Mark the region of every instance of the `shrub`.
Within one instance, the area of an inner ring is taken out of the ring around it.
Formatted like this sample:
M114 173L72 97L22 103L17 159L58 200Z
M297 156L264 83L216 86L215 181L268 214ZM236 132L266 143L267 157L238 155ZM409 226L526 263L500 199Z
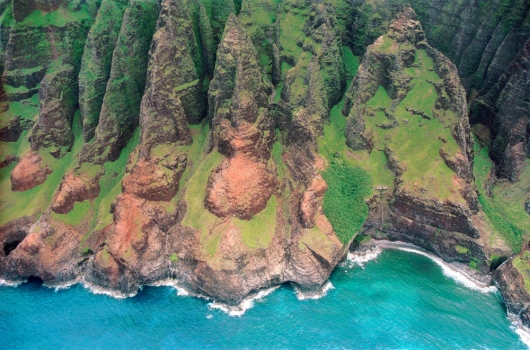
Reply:
M328 189L324 197L324 201L323 205L324 213L328 218L341 242L345 243L349 242L355 233L360 229L368 214L368 207L363 198L371 194L372 181L370 176L364 169L349 166L338 163L334 163L326 170L322 174L328 185Z

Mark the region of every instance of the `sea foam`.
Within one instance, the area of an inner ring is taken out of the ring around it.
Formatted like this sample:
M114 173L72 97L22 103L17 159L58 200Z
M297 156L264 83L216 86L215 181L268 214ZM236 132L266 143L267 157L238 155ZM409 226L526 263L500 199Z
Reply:
M530 349L530 329L522 324L522 321L519 316L515 315L515 314L508 312L508 318L511 322L512 323L511 328L519 337L522 342Z
M0 279L0 286L16 287L23 283L27 282L25 281L7 281L3 279Z
M247 310L253 307L256 301L260 301L280 287L281 286L277 286L270 288L261 290L257 293L246 298L237 306L231 306L213 301L207 305L211 309L216 309L220 310L233 317L239 317L243 315Z
M298 287L295 286L295 293L299 301L308 300L315 300L320 299L326 296L329 290L334 289L334 287L330 281L327 281L323 286L321 290L316 292L305 292L301 291Z
M128 298L133 297L138 293L138 290L134 292L132 293L122 293L114 290L110 290L99 286L94 285L88 282L84 279L82 279L79 283L85 288L89 290L91 293L99 295L104 295L109 296L116 299L124 299ZM141 286L140 288L139 290L141 290Z
M194 296L196 295L190 292L186 289L179 285L177 280L173 279L164 279L155 282L149 285L150 286L156 287L163 286L174 288L177 292L178 297L179 296L188 296L192 295Z
M353 252L348 252L347 257L346 264L348 267L352 267L355 265L357 265L364 269L364 264L368 262L377 258L383 250L379 246L375 245L369 249L361 251Z
M475 279L464 271L434 255L426 252L420 248L412 244L402 242L378 241L377 246L383 249L395 249L417 254L427 257L437 264L442 269L442 273L447 277L468 288L484 293L489 293L497 291L496 287L492 285L487 285Z

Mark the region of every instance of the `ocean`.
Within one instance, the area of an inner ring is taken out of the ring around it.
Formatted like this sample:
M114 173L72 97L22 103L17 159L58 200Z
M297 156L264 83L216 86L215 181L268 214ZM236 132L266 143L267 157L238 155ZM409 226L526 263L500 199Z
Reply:
M27 282L16 287L0 286L0 349L146 349L150 348L205 349L497 349L527 349L518 334L518 329L508 318L500 294L493 288L472 288L442 269L441 264L423 255L408 251L388 249L364 263L348 262L334 271L327 289L320 298L304 298L289 284L262 293L257 297L244 303L246 312L233 312L204 298L193 297L168 286L145 286L135 297L120 299L95 293L79 284L63 290L50 289L37 282Z

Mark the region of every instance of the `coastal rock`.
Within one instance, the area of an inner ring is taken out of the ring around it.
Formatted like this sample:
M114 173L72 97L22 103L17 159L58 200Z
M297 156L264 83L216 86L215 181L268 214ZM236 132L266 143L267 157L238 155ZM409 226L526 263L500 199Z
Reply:
M509 312L520 318L525 326L530 326L530 312L529 308L530 304L530 292L527 287L528 281L528 271L529 267L528 254L527 250L520 255L512 258L505 262L495 271L494 275L495 281L501 292L507 308ZM525 277L523 277L523 272L518 269L523 269L526 273Z
M81 260L79 249L82 235L70 226L52 219L50 215L46 214L36 223L24 230L22 225L17 241L22 239L13 251L4 258L2 272L3 279L23 280L33 276L38 276L51 286L74 280L82 271L82 264L78 264Z
M0 202L0 213L15 219L0 226L0 278L16 281L35 276L52 286L79 278L94 286L125 295L134 294L140 286L170 278L192 291L234 305L258 290L288 282L309 294L318 292L347 251L356 231L345 235L325 201L344 189L328 172L336 168L366 171L366 189L373 185L374 194L358 197L363 210L347 215L369 215L359 233L414 243L449 261L464 263L484 275L516 252L527 237L525 222L495 227L496 203L506 201L517 215L527 213L528 113L528 3L516 0L509 7L499 0L487 4L469 0L410 1L418 16L400 0L378 1L242 0L152 0L52 1L0 1L0 68L3 72L0 93L0 136L2 151L0 166L11 177L3 176L6 201ZM525 252L513 258L515 272L504 273L506 262L497 273L510 310L526 319L525 272L517 267ZM473 173L474 143L467 113L468 103L482 147L488 146L495 165L482 155ZM18 192L32 189L37 201L16 218L23 203ZM356 75L358 57L366 51ZM513 236L505 235L504 226L513 231Z
M456 68L450 61L427 43L421 26L412 8L405 8L389 26L388 33L378 38L373 45L369 46L348 93L342 112L348 114L345 134L347 144L352 150L374 152L383 148L388 161L385 165L395 176L394 184L382 185L380 196L374 195L369 203L370 213L362 231L378 237L410 242L437 253L451 261L478 259L484 272L487 268L486 259L487 243L484 242L489 232L479 213L479 207L472 174L473 144L466 109L465 91L460 84ZM411 156L402 148L406 138L416 137L424 149L432 149L432 154L426 157L421 151ZM432 100L432 106L424 105L423 110L407 105L414 99L421 85L423 98ZM435 172L449 170L443 186ZM375 118L392 122L392 128L385 128L383 123L371 121ZM424 164L431 164L422 170L414 163L420 160ZM431 123L441 123L445 129L430 127ZM379 105L373 106L376 98ZM506 249L501 243L500 250ZM418 70L425 71L420 76Z

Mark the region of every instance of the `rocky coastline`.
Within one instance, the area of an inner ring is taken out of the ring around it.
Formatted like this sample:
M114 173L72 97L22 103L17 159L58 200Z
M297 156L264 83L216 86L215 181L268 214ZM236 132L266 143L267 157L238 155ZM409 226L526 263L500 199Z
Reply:
M94 290L116 296L133 296L141 286L178 281L178 287L237 309L245 299L289 282L308 298L320 294L334 268L358 245L360 236L374 238L361 249L412 244L453 264L467 277L487 287L493 278L510 311L530 327L530 255L527 205L530 188L528 75L529 5L521 4L508 10L495 0L489 13L471 1L412 1L410 7L397 0L382 8L368 1L242 1L240 8L231 0L108 0L50 1L0 1L0 68L2 72L0 140L0 279L12 284L36 277L52 288L79 282ZM455 39L447 46L447 24L457 17L489 19L449 28ZM378 13L380 21L366 22L362 13ZM505 220L499 207L512 215Z

